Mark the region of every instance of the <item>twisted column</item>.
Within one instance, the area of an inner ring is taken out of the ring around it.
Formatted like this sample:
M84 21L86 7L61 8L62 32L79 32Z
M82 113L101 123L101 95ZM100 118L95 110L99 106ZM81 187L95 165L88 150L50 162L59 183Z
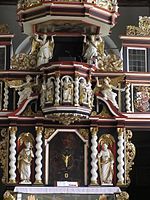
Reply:
M35 184L42 184L42 177L41 179L42 173L42 137L43 127L38 127L37 125L36 130L37 134L36 139L36 151L35 156L36 154L36 158L35 162L36 164L35 173L36 171L35 176Z
M9 127L10 135L10 146L9 151L10 149L9 161L10 159L9 164L9 168L10 166L9 173L9 183L16 183L16 137L17 127Z
M130 90L130 83L127 83L126 88L125 94L126 104L126 112L131 112L131 103Z
M79 79L77 75L75 78L75 82L74 95L74 100L75 106L79 106Z
M3 102L4 100L3 109L6 110L8 109L8 104L9 104L8 100L9 96L8 97L9 92L8 87L8 85L5 81L4 94L4 98Z
M59 74L56 75L55 86L55 105L59 105L60 103L60 79Z
M119 128L117 129L118 133L118 144L117 142L118 147L117 154L118 152L117 162L118 160L118 165L117 167L118 171L117 176L118 180L117 184L120 185L124 184L125 179L124 178L124 169L125 165L124 158L124 133L125 129L123 128Z
M91 141L91 152L92 150L91 156L92 160L91 161L91 168L92 166L91 173L91 185L98 185L97 181L98 175L97 171L98 169L97 163L98 161L97 156L98 152L97 147L98 146L97 139L97 133L98 129L97 127L93 127L92 129L91 127L91 132L92 136Z
M93 93L92 88L91 79L89 79L88 82L88 104L89 108L93 109L92 108L93 104Z

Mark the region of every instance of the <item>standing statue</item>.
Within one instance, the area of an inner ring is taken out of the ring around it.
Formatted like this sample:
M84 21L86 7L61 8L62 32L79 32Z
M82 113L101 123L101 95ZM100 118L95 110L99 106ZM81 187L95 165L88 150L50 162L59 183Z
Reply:
M118 109L119 108L118 104L116 100L117 94L114 92L112 91L114 90L123 92L121 91L125 91L125 88L121 89L122 88L118 88L113 85L114 84L112 83L117 84L119 83L119 79L121 78L122 81L124 79L121 77L118 77L111 80L109 77L105 77L101 83L101 85L99 80L98 77L96 77L97 85L96 90L98 87L98 89L103 95L105 100L110 100L114 106Z
M53 56L54 45L54 41L53 36L51 36L51 40L49 40L47 39L47 35L45 34L41 36L42 38L43 39L36 38L37 41L40 42L40 47L39 51L37 55L37 66L40 66L41 65L49 62L49 58L50 60Z
M108 185L112 184L113 177L114 171L114 157L110 149L108 149L108 146L105 142L102 146L102 148L99 154L98 155L99 172L100 176L101 183L102 185L106 184Z
M83 56L87 61L87 63L92 65L94 64L97 68L97 55L98 57L97 47L95 43L95 35L91 35L91 36L87 38L87 41L84 54Z
M18 156L18 168L20 175L21 182L19 183L26 184L31 184L31 180L30 182L31 176L30 178L31 174L31 164L33 157L34 159L34 154L33 154L31 141L27 138L24 142L24 147L20 152Z
M66 76L64 79L64 80L62 84L63 99L63 102L67 102L72 103L73 99L73 85L72 81L70 81L69 77Z

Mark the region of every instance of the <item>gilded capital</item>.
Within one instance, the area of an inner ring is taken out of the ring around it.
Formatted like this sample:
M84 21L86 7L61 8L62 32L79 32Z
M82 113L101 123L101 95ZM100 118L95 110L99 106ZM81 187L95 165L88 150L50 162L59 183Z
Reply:
M117 128L118 136L123 136L125 131L125 128Z
M44 127L42 126L37 126L35 127L37 134L38 134L42 133L44 129Z
M90 130L92 135L96 135L98 131L98 127L91 127Z
M9 127L9 130L11 134L13 134L17 132L17 127L15 126L13 127Z

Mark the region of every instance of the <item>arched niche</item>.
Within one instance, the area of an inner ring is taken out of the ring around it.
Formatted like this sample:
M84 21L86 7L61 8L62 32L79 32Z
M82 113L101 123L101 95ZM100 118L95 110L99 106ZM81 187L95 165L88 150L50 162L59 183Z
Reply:
M50 138L45 139L45 184L50 185L57 185L58 182L62 182L66 181L71 183L72 182L77 182L79 186L87 185L87 157L88 139L82 135L75 129L57 129L53 134L48 137Z

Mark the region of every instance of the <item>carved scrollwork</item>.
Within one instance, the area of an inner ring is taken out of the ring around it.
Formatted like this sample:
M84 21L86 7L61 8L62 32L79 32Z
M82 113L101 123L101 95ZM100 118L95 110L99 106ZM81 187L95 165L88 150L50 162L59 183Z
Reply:
M48 139L55 131L55 129L53 128L45 128L44 137L46 139Z
M8 163L8 155L7 157L8 152L9 140L9 135L6 128L3 128L0 132L0 139L1 137L0 146L0 161L1 167L3 171L2 182L5 183L6 183L6 182L8 178L8 173L7 175L8 169L7 165Z
M150 34L150 17L144 16L145 17L139 16L139 27L133 26L131 25L127 26L127 28L126 35L135 36L149 36Z
M81 136L86 140L88 140L89 136L89 130L87 129L80 129L78 130Z
M126 184L129 185L131 181L129 175L129 173L132 169L132 165L134 164L133 160L134 160L136 154L136 150L134 144L130 141L132 137L132 132L131 130L127 130L126 133Z

